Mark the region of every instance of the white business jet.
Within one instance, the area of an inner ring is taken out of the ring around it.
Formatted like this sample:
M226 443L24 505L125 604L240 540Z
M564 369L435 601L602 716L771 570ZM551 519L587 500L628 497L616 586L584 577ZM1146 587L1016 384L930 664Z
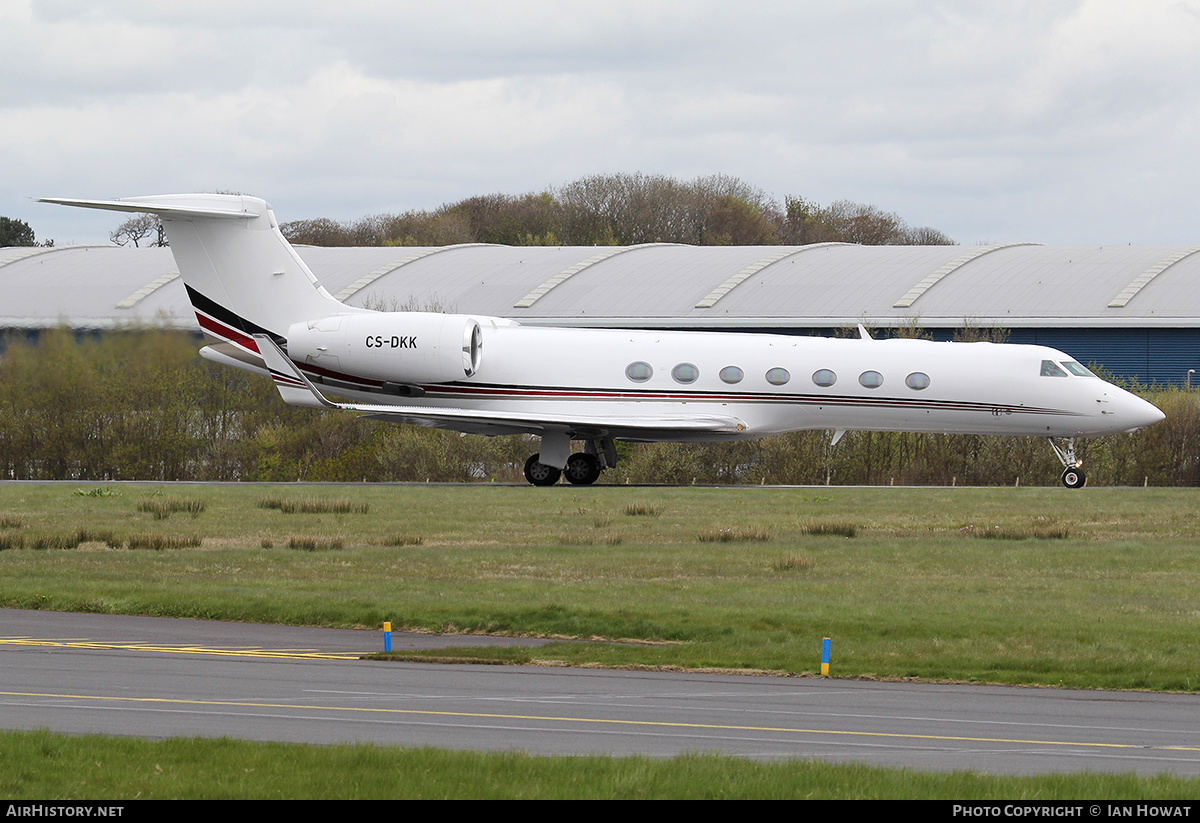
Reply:
M358 412L368 417L484 435L523 433L540 436L541 449L525 465L526 478L535 485L553 485L563 474L571 484L590 484L616 463L615 440L692 442L748 439L797 430L832 429L835 443L848 430L1041 436L1047 438L1064 467L1062 482L1073 489L1086 481L1075 452L1075 438L1134 431L1164 419L1163 413L1151 404L1099 378L1060 351L1041 346L870 338L861 326L858 340L766 334L526 327L504 318L423 312L379 312L347 305L330 296L285 239L267 202L248 196L190 194L128 198L109 201L45 198L43 202L160 216L200 325L209 342L200 352L206 359L271 377L289 405ZM571 441L583 441L583 450L572 454Z

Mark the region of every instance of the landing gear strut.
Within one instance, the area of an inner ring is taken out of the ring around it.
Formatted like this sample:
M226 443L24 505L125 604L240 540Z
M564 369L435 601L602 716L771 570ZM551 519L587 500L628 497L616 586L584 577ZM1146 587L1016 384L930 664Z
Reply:
M1086 476L1081 467L1081 461L1076 458L1074 447L1075 443L1074 438L1066 438L1062 448L1051 438L1047 438L1056 455L1065 468L1061 477L1062 484L1068 488L1079 488L1085 485Z
M584 451L571 454L567 457L563 469L540 462L542 453L532 455L526 462L524 472L526 479L535 486L549 486L558 482L561 477L565 477L569 483L576 485L591 485L597 480L604 469L616 467L616 453L614 444L611 438L586 440Z

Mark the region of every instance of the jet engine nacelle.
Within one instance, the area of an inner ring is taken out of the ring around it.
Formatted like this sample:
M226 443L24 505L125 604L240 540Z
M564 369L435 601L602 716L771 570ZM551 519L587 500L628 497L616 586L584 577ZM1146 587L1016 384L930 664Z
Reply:
M340 315L293 324L287 334L288 357L295 362L382 381L398 383L445 383L472 376L479 368L482 351L482 328L476 320L468 316L421 312L378 312L367 314Z

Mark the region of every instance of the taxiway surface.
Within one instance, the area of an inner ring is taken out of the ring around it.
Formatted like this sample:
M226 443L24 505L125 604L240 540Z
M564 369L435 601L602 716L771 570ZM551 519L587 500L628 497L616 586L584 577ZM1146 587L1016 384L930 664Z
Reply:
M712 751L763 759L790 757L862 762L927 770L967 769L1010 774L1092 771L1200 775L1200 698L1189 695L1059 690L563 668L375 662L356 659L381 647L381 633L172 619L0 610L0 727L148 737L207 736L314 743L354 742L553 754L599 753L668 756L690 751ZM472 646L513 640L467 636L395 635L394 648Z

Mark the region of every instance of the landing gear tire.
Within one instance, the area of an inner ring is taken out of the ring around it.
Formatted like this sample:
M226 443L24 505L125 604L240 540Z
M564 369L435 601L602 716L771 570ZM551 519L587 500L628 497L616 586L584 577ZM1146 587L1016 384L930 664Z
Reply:
M540 452L529 457L524 468L525 477L530 483L536 486L550 486L558 482L562 473L560 469L539 462Z
M1065 487L1075 489L1084 486L1086 478L1084 472L1081 467L1082 463L1076 456L1075 449L1075 437L1065 438L1064 446L1060 447L1053 438L1047 438L1054 452L1064 467L1061 480Z
M599 462L595 456L583 452L572 454L569 458L563 473L569 483L576 485L591 485L597 480L601 472L601 468Z

